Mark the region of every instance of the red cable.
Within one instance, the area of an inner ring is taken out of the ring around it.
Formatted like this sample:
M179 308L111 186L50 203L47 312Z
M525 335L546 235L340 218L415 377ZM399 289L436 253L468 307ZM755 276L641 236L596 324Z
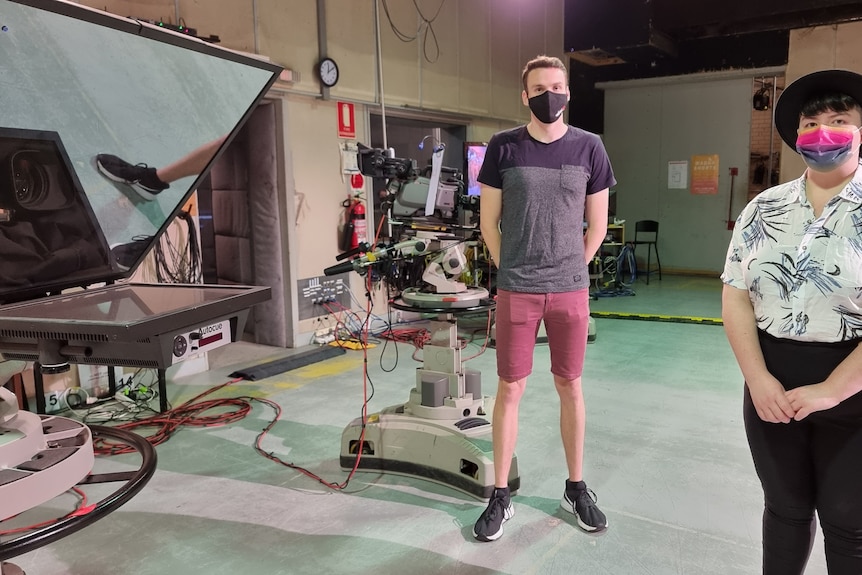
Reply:
M77 494L81 500L75 510L62 517L32 525L8 530L0 531L0 536L13 535L38 529L52 525L68 518L87 514L95 510L96 504L87 505L87 497L85 493L76 487L74 487L69 490Z

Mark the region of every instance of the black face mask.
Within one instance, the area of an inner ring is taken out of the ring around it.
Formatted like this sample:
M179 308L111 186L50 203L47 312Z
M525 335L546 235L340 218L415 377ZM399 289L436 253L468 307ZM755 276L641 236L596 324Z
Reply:
M536 118L541 122L547 124L552 124L560 118L567 104L568 98L565 93L558 93L548 91L532 97L528 99L528 106Z

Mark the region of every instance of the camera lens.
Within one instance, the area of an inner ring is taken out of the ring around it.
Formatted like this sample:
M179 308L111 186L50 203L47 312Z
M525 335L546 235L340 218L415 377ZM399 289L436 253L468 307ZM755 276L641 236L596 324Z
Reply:
M27 150L23 150L14 154L11 160L12 166L13 186L17 202L23 208L37 208L45 200L48 190L48 176L45 168L38 158L38 152Z

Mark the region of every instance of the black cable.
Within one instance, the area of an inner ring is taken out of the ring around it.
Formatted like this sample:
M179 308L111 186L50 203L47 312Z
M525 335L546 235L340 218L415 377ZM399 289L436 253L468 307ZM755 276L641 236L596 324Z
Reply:
M435 63L439 60L440 54L440 45L433 28L429 23L423 38L423 56L428 63ZM429 34L433 41L433 46L435 50L435 55L432 60L428 55L428 44Z
M201 258L197 237L196 225L191 215L186 211L182 211L176 216L186 224L187 232L187 241L178 246L174 244L169 234L165 233L155 247L156 269L157 280L161 283L188 284L202 283Z
M417 36L411 37L403 33L396 27L389 11L388 6L386 0L382 0L382 4L388 21L391 29L397 38L403 42L407 43L411 42L417 38Z
M387 305L387 329L379 335L385 340L379 357L379 365L382 371L389 373L393 372L398 367L399 352L393 329L392 314L392 305ZM394 363L390 369L385 368L383 364L383 357L390 340L392 338L395 355ZM387 301L391 302L393 298L392 287L386 283L387 295Z
M607 274L613 277L612 285L598 289L592 294L594 298L603 297L632 296L636 294L630 287L634 282L636 278L636 263L633 249L630 243L626 243L621 249L617 256L606 256L603 261L604 265L596 281L597 287L600 278ZM624 283L623 270L624 265L628 265L630 272L630 283Z
M408 43L418 39L421 34L423 37L423 56L426 61L430 63L434 63L439 59L440 53L440 45L432 25L439 15L447 0L442 0L432 18L426 18L419 7L417 0L413 0L414 6L421 21L415 35L411 36L398 29L393 20L388 7L387 0L382 0L383 9L390 26L396 38L405 43ZM433 42L433 46L436 53L433 59L429 58L428 51L428 47L429 35Z
M446 0L441 0L441 1L434 15L431 19L427 19L422 12L418 4L417 0L413 0L413 3L421 19L426 22L430 24L436 20L440 13L444 4L445 4Z

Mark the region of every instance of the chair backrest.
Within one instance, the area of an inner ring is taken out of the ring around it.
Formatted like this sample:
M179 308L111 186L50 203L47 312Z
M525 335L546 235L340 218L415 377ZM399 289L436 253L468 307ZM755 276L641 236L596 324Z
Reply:
M649 241L657 241L659 225L659 222L654 220L640 220L635 223L635 236L634 240L637 242L639 233L655 234Z

